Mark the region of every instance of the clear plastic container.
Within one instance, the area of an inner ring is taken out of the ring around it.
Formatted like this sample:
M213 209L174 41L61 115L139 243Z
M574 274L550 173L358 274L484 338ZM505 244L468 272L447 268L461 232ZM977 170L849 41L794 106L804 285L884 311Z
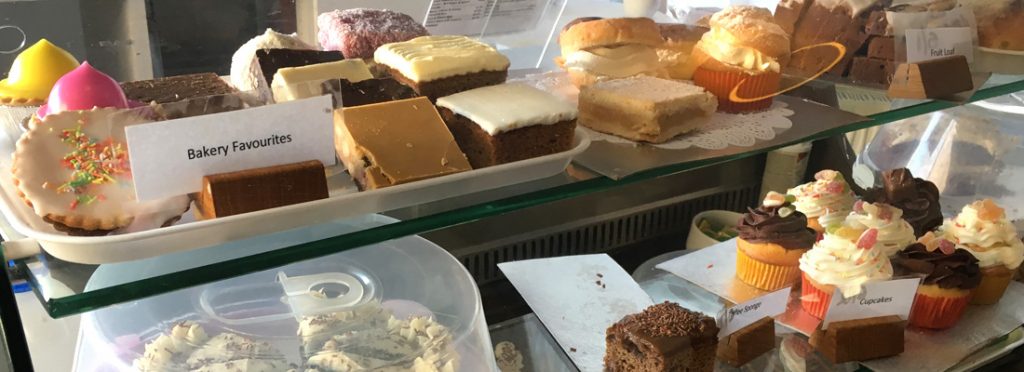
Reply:
M1024 130L1020 123L1024 118L1024 104L1009 95L994 99L908 119L880 127L878 133L861 154L854 166L854 179L860 187L881 186L881 171L905 166L917 177L926 179L936 184L940 192L943 215L954 216L966 204L978 199L991 198L1004 207L1010 220L1024 218L1019 206L1024 202L1024 194L1020 186L1024 179L1024 147L1021 146Z
M443 249L419 237L408 237L345 252L103 309L84 314L75 371L134 371L138 370L195 371L233 370L244 371L335 371L364 370L411 371L497 371L477 287L463 266Z

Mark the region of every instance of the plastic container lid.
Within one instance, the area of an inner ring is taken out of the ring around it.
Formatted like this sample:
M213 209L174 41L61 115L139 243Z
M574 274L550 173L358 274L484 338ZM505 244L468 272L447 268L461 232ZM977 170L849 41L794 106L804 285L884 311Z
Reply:
M478 289L463 265L443 249L419 237L407 237L333 255L98 310L84 315L76 367L78 371L130 371L134 370L189 371L201 370L260 371L343 371L368 370L411 371L496 371Z

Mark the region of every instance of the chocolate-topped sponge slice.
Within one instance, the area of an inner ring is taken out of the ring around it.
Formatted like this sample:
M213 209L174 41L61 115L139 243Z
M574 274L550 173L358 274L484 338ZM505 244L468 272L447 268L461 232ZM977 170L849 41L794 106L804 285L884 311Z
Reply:
M626 316L606 330L606 351L604 360L606 371L653 372L667 371L710 372L714 369L719 329L713 319L700 313L686 309L675 303L666 302L649 307L640 313Z
M126 82L120 84L125 94L128 99L145 103L155 103L160 104L180 101L193 98L229 94L238 92L214 73L197 73L184 75L165 77L149 80Z
M273 78L278 69L288 67L297 67L329 62L338 61L344 59L342 53L337 51L327 51L284 49L273 48L271 49L261 49L256 51L256 58L268 87L272 82Z
M336 104L335 107L353 107L371 104L414 98L419 96L413 89L390 78L375 78L354 82L343 79L336 79L323 82L322 86L325 93L340 94L342 101L340 106Z

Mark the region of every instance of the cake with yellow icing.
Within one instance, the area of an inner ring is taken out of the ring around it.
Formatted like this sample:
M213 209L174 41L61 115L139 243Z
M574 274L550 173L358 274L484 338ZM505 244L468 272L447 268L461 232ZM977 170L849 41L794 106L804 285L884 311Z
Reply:
M0 80L0 124L13 128L17 128L45 102L52 88L59 78L79 65L78 61L68 52L56 46L45 39L42 39L20 53L15 59L10 69L6 79Z
M417 94L428 97L432 103L438 98L468 90L485 86L500 84L506 80L510 63L508 59L491 46L464 36L422 36L403 42L386 44L377 49L374 54L375 62L386 67L393 78L413 89Z

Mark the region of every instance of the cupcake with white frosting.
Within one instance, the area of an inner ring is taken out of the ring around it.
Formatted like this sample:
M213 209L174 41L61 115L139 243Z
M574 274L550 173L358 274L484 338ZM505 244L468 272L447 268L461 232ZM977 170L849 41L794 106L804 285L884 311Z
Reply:
M990 199L983 199L965 206L955 218L946 220L939 229L939 236L952 241L959 247L967 250L977 258L982 270L982 282L976 290L972 302L974 304L993 304L999 301L1013 277L1015 271L1024 260L1024 244L1019 237L1015 228L1006 217L1004 210L997 205Z
M884 203L871 203L859 201L854 203L853 210L846 218L844 225L860 230L876 229L878 233L875 248L881 250L883 254L890 258L916 241L913 227L907 221L902 218L902 210Z
M843 223L847 216L851 212L855 199L855 195L841 173L833 170L822 170L815 174L815 181L800 185L789 190L787 194L795 196L797 200L792 204L802 213L807 216L808 226L820 233L825 232L827 226L837 226Z
M848 227L841 227L834 233L828 233L800 258L800 269L802 273L802 283L801 306L805 311L818 318L823 318L827 311L833 293L837 287L845 298L853 297L862 293L862 287L865 283L889 280L893 275L893 269L889 259L876 244L879 233L877 229L859 230Z

